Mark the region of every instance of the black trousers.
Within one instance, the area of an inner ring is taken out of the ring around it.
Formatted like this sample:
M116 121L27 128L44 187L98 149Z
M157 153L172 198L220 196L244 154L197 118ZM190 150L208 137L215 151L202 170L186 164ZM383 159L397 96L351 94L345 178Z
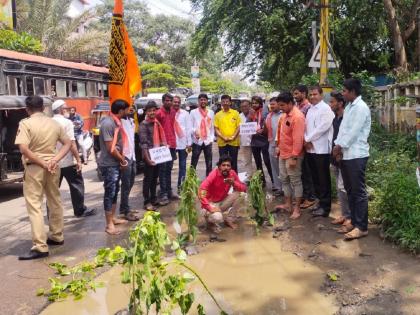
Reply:
M262 172L262 178L264 184L266 182L264 173L263 171L262 160L263 159L265 165L269 174L272 184L273 182L273 178L270 160L269 153L269 145L267 142L267 145L262 147L256 147L252 146L251 148L252 152L256 165L257 170L261 170ZM261 155L262 155L262 159L261 159Z
M212 143L206 146L207 145L202 144L201 146L193 143L192 146L192 150L191 165L195 170L197 165L202 151L204 151L205 162L206 168L206 175L207 177L212 170Z
M159 165L153 165L155 166L145 164L144 171L143 187L143 191L144 205L152 204L156 203L157 199L156 194L157 186L157 182L159 175Z
M348 198L349 206L351 213L351 217L352 225L363 231L367 231L368 227L368 195L366 189L365 178L365 174L368 157L348 160L342 160L340 164L344 185Z
M319 199L319 203L320 207L324 209L328 214L331 209L331 185L330 168L329 170L330 162L330 154L322 154L306 153L308 158L308 162L311 170L312 180L313 180L316 197Z
M68 167L61 168L61 173L59 183L60 187L64 177L69 185L70 191L71 199L75 216L79 216L83 214L87 207L84 204L84 194L85 190L83 177L81 172L77 172L76 166L70 166Z
M301 176L303 188L303 199L306 200L313 200L316 198L315 193L314 186L312 178L311 169L309 165L307 153L305 153L304 158L302 164L302 176Z
M219 156L226 155L230 156L232 160L232 168L237 174L238 172L237 166L237 162L238 156L239 146L236 146L226 145L223 147L219 147Z

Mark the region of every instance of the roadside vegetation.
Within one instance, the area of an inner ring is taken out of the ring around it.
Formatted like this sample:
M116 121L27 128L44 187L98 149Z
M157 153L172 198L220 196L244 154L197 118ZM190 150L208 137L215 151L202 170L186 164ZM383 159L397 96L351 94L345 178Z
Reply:
M416 177L416 168L418 164L416 160L416 141L415 136L396 133L390 133L385 130L377 123L373 123L371 135L369 141L371 146L370 157L366 174L367 178L367 184L370 188L369 216L371 221L376 223L380 223L383 234L385 238L394 242L414 253L420 252L420 189Z

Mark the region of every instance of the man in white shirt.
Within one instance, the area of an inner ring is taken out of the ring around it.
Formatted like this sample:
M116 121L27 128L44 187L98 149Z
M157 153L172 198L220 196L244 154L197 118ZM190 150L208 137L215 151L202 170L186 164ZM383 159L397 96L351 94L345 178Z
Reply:
M128 164L127 167L121 170L121 196L120 207L119 214L120 212L120 217L129 221L139 221L139 216L135 213L130 210L129 201L129 196L134 183L136 172L136 168L135 145L134 141L135 127L135 123L132 117L134 109L132 107L130 110L130 115L125 117L126 118L121 119L122 126L127 136L128 140L128 146L124 148L124 156Z
M75 139L73 123L64 116L68 114L68 108L66 104L63 100L56 100L52 105L52 109L54 114L53 119L58 122L72 142L71 149L59 163L61 173L59 183L59 187L64 177L69 185L71 198L75 217L84 217L93 215L96 213L96 209L87 209L84 203L84 194L85 190L84 185L84 181L81 170L82 170L82 165L77 148ZM57 150L61 147L61 143L57 143ZM74 157L76 161L75 163Z
M190 114L192 126L192 154L191 165L196 169L201 152L204 151L205 162L206 166L206 177L212 170L212 144L214 140L215 133L214 126L214 112L210 109L207 108L208 102L208 98L207 94L200 94L198 97L198 101L199 105L197 109L192 110Z
M243 158L243 163L244 171L247 173L248 183L255 170L253 166L252 159L252 152L251 143L252 135L240 135L240 152ZM243 100L241 103L241 112L240 114L241 124L247 122L247 117L250 111L251 105L249 100Z
M331 209L331 183L329 166L330 164L330 153L332 148L333 128L332 122L335 116L329 105L323 101L323 89L319 86L313 86L309 91L311 106L308 110L306 117L306 126L304 138L304 144L308 157L308 161L311 171L312 178L314 183L315 193L319 201L318 207L312 211L313 216L319 216L328 217Z
M176 139L176 150L178 154L179 167L177 187L179 192L186 175L186 164L188 153L191 152L192 139L191 136L191 121L190 116L188 112L180 108L181 102L181 98L178 96L174 96L173 103L173 107L176 111L175 122L174 126Z

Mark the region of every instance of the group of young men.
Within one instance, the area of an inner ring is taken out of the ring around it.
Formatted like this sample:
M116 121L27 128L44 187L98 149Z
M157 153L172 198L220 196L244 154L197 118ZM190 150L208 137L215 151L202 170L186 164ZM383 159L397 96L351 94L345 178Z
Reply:
M367 140L370 130L370 110L361 98L361 82L355 79L349 79L344 82L343 93L332 92L330 106L323 101L323 89L318 86L308 88L300 84L292 92L285 92L270 100L269 110L265 113L263 98L256 96L241 102L241 113L231 108L231 97L225 94L221 98L221 110L215 114L208 106L207 94L200 94L198 98L198 108L188 112L181 108L181 98L168 93L163 95L161 108L152 100L144 107L145 118L139 125L138 132L143 159L145 163L143 185L144 209L153 211L179 198L178 193L186 175L187 157L191 153L191 166L196 168L202 151L204 154L206 177L200 185L199 197L203 214L213 232L219 232L222 221L234 229L240 199L239 194L248 188L238 177L238 172L246 172L249 178L254 173L253 160L257 169L262 171L261 176L264 187L266 182L263 169L263 161L270 177L274 194L278 196L284 196L284 203L271 210L283 210L289 212L292 219L299 219L302 209L311 207L313 216L328 217L331 209L331 192L330 169L331 164L337 179L337 190L343 214L331 223L342 225L338 231L350 240L367 235L367 196L364 177L369 151ZM24 192L32 227L33 245L31 252L19 259L35 259L48 255L48 245L63 245L62 207L58 189L60 177L57 167L61 167L61 177L82 180L80 169L81 162L75 146L75 137L64 117L67 110L65 102L58 99L53 105L54 120L43 114L42 98L34 96L26 99L29 118L21 121L15 143L19 146L23 156L25 168ZM134 142L135 127L130 104L123 100L116 100L111 105L110 115L101 121L99 141L100 153L97 162L104 181L104 205L107 233L113 235L121 233L115 226L139 219L139 212L131 209L128 202L130 191L133 186L136 168ZM150 149L168 147L171 157L168 161L158 164L151 158ZM42 197L45 192L49 211L50 235L48 239L43 227ZM83 199L74 205L76 216L90 215L95 212L84 207ZM216 168L212 170L212 146L216 139L220 157ZM174 162L178 158L179 164L177 187L173 189L171 176ZM241 125L252 122L258 126L253 134L241 133ZM117 216L117 200L121 184L120 216ZM241 152L243 169L238 169L238 156ZM157 191L158 179L160 188L159 197ZM62 164L57 164L67 155Z
M270 100L269 114L264 115L262 98L256 97L242 101L240 115L226 104L222 106L222 110L216 114L214 121L217 136L221 139L218 143L221 157L217 168L201 184L200 196L202 208L206 210L205 216L216 232L220 228L219 224L224 221L229 226L233 226L232 213L236 212L234 202L237 198L230 199L228 192L232 186L235 193L247 190L245 186L241 185L237 176L237 163L238 149L243 150L244 171L252 175L252 155L257 169L262 170L262 156L272 183L272 189L276 195L284 195L284 202L271 210L283 210L289 212L291 219L298 219L301 215L301 209L310 208L313 216L329 217L331 209L331 182L330 167L335 174L338 196L341 208L341 215L333 220L333 224L341 225L336 232L344 234L347 241L368 235L368 199L365 183L365 173L369 152L368 138L371 124L370 110L361 97L362 83L356 79L346 79L342 93L332 92L330 96L330 105L324 102L323 89L319 86L308 87L300 85L293 89L293 93L285 92ZM235 142L239 133L240 123L257 122L256 134L240 136L240 142ZM263 185L266 180L262 174Z

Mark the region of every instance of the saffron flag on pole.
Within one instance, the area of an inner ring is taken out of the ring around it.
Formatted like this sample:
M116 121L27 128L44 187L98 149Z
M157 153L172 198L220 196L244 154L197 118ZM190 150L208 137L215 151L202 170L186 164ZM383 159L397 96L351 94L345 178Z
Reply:
M141 91L141 76L135 53L130 41L126 28L123 21L123 4L122 0L115 0L112 21L111 40L109 50L109 96L110 104L117 99L121 99L126 100L132 106L134 96Z

